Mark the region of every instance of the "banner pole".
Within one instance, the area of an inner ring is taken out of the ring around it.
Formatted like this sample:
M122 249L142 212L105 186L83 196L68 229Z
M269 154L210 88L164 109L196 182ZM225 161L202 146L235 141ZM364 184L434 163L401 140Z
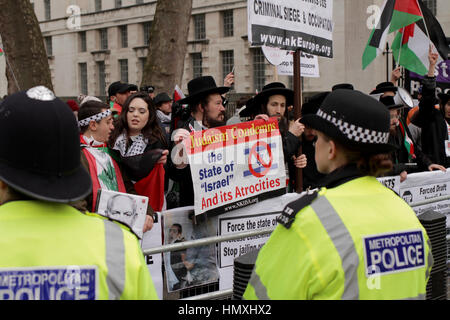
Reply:
M398 57L397 62L396 69L399 65L400 67L401 52L403 44L403 40L405 31L405 28L403 28L402 36L400 41L400 45ZM397 31L400 32L400 31L401 30Z
M301 70L301 66L300 62L301 58L301 52L298 48L294 53L293 57L294 63L293 62L294 74L294 114L295 120L301 118L302 96ZM302 169L296 167L295 191L300 194L303 190L303 178ZM302 155L302 146L300 146L296 156ZM301 140L302 138L300 135L299 139Z

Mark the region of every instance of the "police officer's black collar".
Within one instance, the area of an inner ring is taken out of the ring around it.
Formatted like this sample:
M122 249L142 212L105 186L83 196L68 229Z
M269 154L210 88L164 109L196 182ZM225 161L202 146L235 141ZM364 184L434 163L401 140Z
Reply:
M321 185L327 188L333 188L352 180L360 177L364 176L357 167L357 165L353 163L354 164L348 164L337 169L325 176L322 180Z

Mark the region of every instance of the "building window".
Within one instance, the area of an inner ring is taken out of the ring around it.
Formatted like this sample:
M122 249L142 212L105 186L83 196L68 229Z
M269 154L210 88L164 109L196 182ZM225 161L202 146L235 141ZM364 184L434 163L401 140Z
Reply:
M152 21L149 21L142 24L143 28L143 41L145 46L149 46L150 42L150 34L152 23Z
M98 84L99 84L98 88L99 92L99 96L103 96L106 95L106 75L105 62L103 61L99 61L98 63L97 61L98 80Z
M436 0L423 0L423 2L430 10L433 14L434 15L436 15L437 11L436 2Z
M136 0L136 4L142 4L145 2L142 0Z
M233 10L222 11L223 25L223 36L226 37L231 37L234 35L233 22Z
M50 36L46 37L44 37L46 52L47 50L47 56L53 56L53 50L52 41L52 37Z
M120 26L120 31L121 43L121 47L123 48L127 48L128 46L128 29L126 25L124 26Z
M226 75L230 73L232 71L234 64L234 54L233 50L229 50L227 51L221 51L222 67L222 79L224 79Z
M203 72L202 67L202 54L200 53L194 53L190 56L192 56L192 62L193 74L193 78L201 77Z
M85 52L87 51L87 47L86 32L84 31L80 32L79 31L79 36L80 52Z
M101 50L105 50L108 49L108 30L105 28L99 30L100 40L100 48Z
M122 0L115 0L115 8L121 8L122 6Z
M81 93L87 95L88 93L88 84L87 67L87 63L79 63L80 90Z
M45 16L45 20L51 20L51 5L50 0L44 0L44 8Z
M95 11L97 12L102 11L102 0L95 0Z
M194 19L194 36L195 40L201 40L206 38L205 18L205 14L203 14L193 15Z
M265 84L265 58L263 53L261 49L257 48L252 50L253 56L253 80L254 90L260 92Z
M126 59L121 59L120 61L119 59L120 76L120 80L123 82L128 83L128 60Z

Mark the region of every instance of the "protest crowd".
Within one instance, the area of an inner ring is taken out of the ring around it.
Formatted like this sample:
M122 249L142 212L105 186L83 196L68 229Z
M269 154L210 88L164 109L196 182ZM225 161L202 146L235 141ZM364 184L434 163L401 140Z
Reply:
M206 75L188 81L186 96L177 100L173 92L157 92L152 84L138 85L116 81L109 85L107 102L93 96L80 95L77 100L62 101L47 88L39 86L7 96L0 105L0 227L2 250L0 268L7 270L1 274L0 299L40 298L45 299L158 299L139 241L144 233L152 233L158 212L196 205L196 193L213 191L229 183L226 179L214 184L199 184L194 180L186 146L190 143L202 144L196 133L254 122L257 128L269 128L264 124L272 121L280 137L285 180L262 180L252 188L238 188L239 195L280 186L283 193L306 192L295 201L288 204L277 219L278 226L259 253L244 299L424 299L426 285L433 262L429 239L414 212L399 196L374 179L397 175L403 183L411 173L430 171L446 171L450 164L450 93L437 93L435 72L438 56L431 46L428 53L429 69L422 83L418 105L412 105L399 85L400 68L393 69L390 82L374 83L372 92L360 92L355 84L337 83L327 91L316 94L302 104L300 118L294 116L294 91L279 82L267 83L261 91L238 102L235 112L228 120L229 92L235 81L235 69L222 80ZM192 254L181 250L170 253L174 275L180 280L175 289L188 283L203 282L205 274L195 274ZM367 271L363 266L365 257L375 265L400 264L389 270L378 271L390 280L379 290L368 290L362 280ZM137 206L132 197L146 197L148 201L140 234L135 229ZM68 266L78 266L73 270L84 279L81 289L67 290ZM184 242L183 226L172 222L167 237L171 243ZM25 291L33 283L50 281L54 276L55 291ZM405 251L403 268L398 260L386 258L391 249ZM208 163L200 173L204 177L218 175L220 171ZM105 214L100 212L102 197L109 191L122 194L112 196L105 204ZM13 290L12 277L26 289ZM209 216L191 216L193 225ZM400 246L388 245L392 239L404 239ZM48 254L32 255L30 245L38 252ZM217 156L205 153L203 159ZM12 240L25 245L10 245ZM223 193L222 200L232 195Z

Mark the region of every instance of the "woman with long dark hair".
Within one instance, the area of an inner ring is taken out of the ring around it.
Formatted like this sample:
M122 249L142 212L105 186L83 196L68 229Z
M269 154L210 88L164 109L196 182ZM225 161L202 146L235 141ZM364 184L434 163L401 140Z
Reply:
M135 183L135 188L138 194L149 197L149 203L156 212L162 210L164 199L164 179L165 171L163 166L167 163L168 144L157 119L156 112L153 102L147 94L139 93L134 93L126 101L109 140L109 146L112 150L115 157L122 165L123 169L127 174Z

